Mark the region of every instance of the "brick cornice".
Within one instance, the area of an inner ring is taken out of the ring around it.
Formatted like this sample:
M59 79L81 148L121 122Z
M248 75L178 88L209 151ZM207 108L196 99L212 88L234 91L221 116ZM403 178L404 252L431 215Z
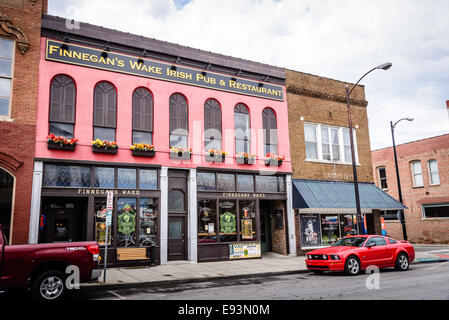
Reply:
M6 15L0 12L0 26L3 31L17 39L17 44L18 48L21 53L21 54L25 54L29 47L29 41L26 35L16 26L12 24L12 23Z
M3 167L8 170L12 172L12 173L16 173L18 168L23 164L23 162L16 159L16 158L9 154L5 152L0 152L0 167Z
M320 90L309 89L302 87L295 86L289 85L287 88L287 93L306 96L315 98L320 99L343 103L346 103L346 96L340 95L319 91ZM366 100L350 98L351 105L356 105L364 107L367 107L368 103Z

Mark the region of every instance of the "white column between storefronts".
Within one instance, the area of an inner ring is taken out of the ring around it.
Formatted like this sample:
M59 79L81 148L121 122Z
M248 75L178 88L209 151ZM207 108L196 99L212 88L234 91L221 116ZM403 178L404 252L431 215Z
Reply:
M288 226L288 230L289 252L289 256L297 256L296 247L295 221L293 206L292 197L293 196L292 191L292 179L291 175L287 175L286 178L287 206L286 204Z
M39 224L40 211L41 199L42 188L43 176L43 161L35 161L34 164L33 176L32 185L32 192L30 214L29 235L28 240L29 244L38 244Z
M160 215L160 264L167 264L168 258L168 167L162 167L160 171L161 172L160 177L160 190L161 194Z
M189 175L188 186L188 204L189 208L188 215L188 260L193 263L197 263L197 192L196 169L190 169Z

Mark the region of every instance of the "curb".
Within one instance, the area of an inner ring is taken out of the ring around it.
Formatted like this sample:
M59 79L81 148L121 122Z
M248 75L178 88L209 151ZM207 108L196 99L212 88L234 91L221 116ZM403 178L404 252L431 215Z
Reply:
M275 272L267 272L255 274L244 274L232 275L218 276L203 278L194 278L180 279L168 280L152 281L142 282L103 284L99 283L94 285L81 285L82 290L88 292L93 292L110 290L123 289L137 288L148 287L158 287L163 286L205 282L229 279L229 280L245 278L254 278L272 276L283 275L300 274L310 272L304 268L303 270L298 270Z
M431 263L440 263L449 262L449 259L445 259L441 258L442 259L437 258L433 259L434 258L429 258L429 259L418 261L415 260L412 264L416 264Z

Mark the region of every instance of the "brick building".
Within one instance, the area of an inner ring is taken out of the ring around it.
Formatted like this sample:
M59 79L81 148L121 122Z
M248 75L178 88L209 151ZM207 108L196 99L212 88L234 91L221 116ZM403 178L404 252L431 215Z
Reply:
M405 212L405 217L408 240L417 243L449 243L449 134L415 141L396 146L402 194L404 203L408 208ZM399 199L393 149L393 147L372 151L373 176L377 185L393 197ZM385 219L386 231L390 236L402 239L403 235L402 228L395 211L381 212Z
M330 245L342 236L357 233L355 201L351 153L345 90L346 83L313 75L287 70L286 80L293 181L293 202L292 206L295 211L297 252L300 253L313 248ZM372 234L381 234L380 208L398 208L402 206L373 185L373 180L370 151L370 140L367 115L367 107L368 103L365 99L364 86L358 85L351 96L351 110L354 133L354 140L362 215L365 232Z
M47 1L11 0L0 2L0 99L0 224L2 224L9 241L13 243L26 243L28 239L28 233L34 153L35 122L38 91L38 71L40 47L40 38L41 16L47 9Z

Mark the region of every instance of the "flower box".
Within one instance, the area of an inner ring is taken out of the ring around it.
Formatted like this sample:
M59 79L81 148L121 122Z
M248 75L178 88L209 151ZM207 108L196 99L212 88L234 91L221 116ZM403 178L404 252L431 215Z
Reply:
M52 141L48 141L47 144L47 148L50 149L55 150L74 151L76 146L76 144L69 144L57 143Z
M115 154L118 152L118 148L103 147L93 146L92 146L92 152L97 153Z
M135 156L139 156L154 157L156 152L154 151L146 151L136 150L132 150L132 155Z
M209 150L206 154L205 159L207 162L221 163L225 162L226 152L222 151L213 150Z
M171 159L182 160L190 160L191 156L191 149L189 148L178 148L172 147L170 150L170 157Z
M267 158L265 160L265 165L268 166L281 166L283 162L284 159L285 161L285 158L286 157L273 154L268 153L267 156Z
M254 164L255 162L255 156L253 155L248 154L244 153L246 154L241 154L236 156L236 163L239 164Z
M55 136L54 134L50 133L47 137L47 145L48 149L59 150L74 151L78 139L66 138L62 136Z

